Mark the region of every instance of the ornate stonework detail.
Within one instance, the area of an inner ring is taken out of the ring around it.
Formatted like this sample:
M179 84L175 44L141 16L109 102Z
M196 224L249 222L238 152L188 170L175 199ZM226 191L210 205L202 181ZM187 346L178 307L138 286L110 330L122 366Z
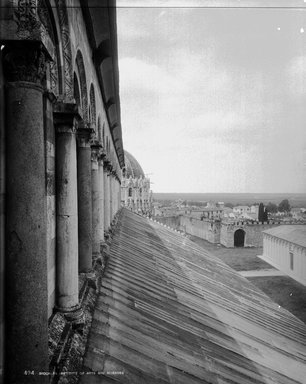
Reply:
M96 123L96 109L95 94L93 84L91 84L90 89L90 97L91 115L91 123ZM100 131L99 129L101 128L99 125L99 120L98 120L98 132L99 140L101 140L100 135ZM99 117L100 119L100 116ZM101 122L100 123L101 125Z
M80 147L86 147L91 146L94 135L94 129L85 127L83 126L84 127L79 126L77 130L77 140Z
M49 13L45 0L37 0L37 11L39 19L45 30L48 34L53 44L55 45L55 40L53 28L51 22Z
M15 0L14 7L14 19L17 24L17 37L20 39L28 39L32 37L35 33L35 31L39 31L40 27L40 23L37 16L37 0Z
M4 61L4 68L5 76L9 82L18 81L23 81L30 82L42 85L44 84L46 72L46 57L41 45L36 43L26 43L16 43L9 46L3 51Z
M86 73L84 63L82 55L80 51L77 52L76 61L76 65L78 70L80 81L80 87L82 103L82 109L84 122L88 123L88 97L87 92Z
M97 144L92 144L91 147L91 161L94 163L98 164L98 161L100 157L100 153L101 147Z
M61 31L64 65L64 96L66 102L73 102L74 97L73 92L73 77L72 58L68 20L66 5L64 0L56 0L56 2L59 18Z
M59 93L58 82L58 67L57 60L55 57L55 60L51 61L50 64L49 68L50 72L50 88L52 92L56 95L60 94Z
M38 16L41 23L41 28L44 34L49 36L55 48L56 42L52 25L48 8L45 0L38 0L37 8ZM58 78L59 80L58 72L58 68L57 55L56 52L49 64L48 73L48 79L50 80L50 84L48 84L50 91L57 95L59 94L59 89Z

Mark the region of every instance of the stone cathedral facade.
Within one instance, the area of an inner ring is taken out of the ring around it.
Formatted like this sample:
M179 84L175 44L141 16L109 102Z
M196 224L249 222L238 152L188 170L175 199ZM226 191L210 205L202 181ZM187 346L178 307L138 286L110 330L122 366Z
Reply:
M152 207L152 192L150 188L150 179L146 177L140 165L136 159L128 152L124 150L125 156L125 167L123 170L123 175L121 185L121 205L129 209L134 212L147 215L151 215Z
M48 321L55 311L63 312L71 322L82 318L82 311L79 304L78 275L92 270L92 260L101 254L106 234L121 203L120 191L122 169L125 165L121 130L120 113L115 0L2 0L0 12L0 77L1 215L0 222L1 250L1 350L5 352L1 357L1 371L4 363L5 383L48 383L48 378L36 375L28 376L24 372L48 371ZM5 314L5 342L3 339L4 312Z

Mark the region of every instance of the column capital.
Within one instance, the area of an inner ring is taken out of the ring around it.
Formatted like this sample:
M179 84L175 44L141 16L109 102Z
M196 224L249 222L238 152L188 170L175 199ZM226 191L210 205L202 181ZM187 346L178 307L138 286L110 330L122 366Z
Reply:
M74 103L55 102L53 116L55 125L58 133L75 133L78 126L81 120L80 111L78 105Z
M91 161L95 163L98 163L99 158L101 149L101 144L97 141L93 142L95 143L91 143Z
M79 147L91 147L92 138L94 134L94 129L89 126L81 125L79 125L77 129L77 139Z
M45 86L46 78L47 63L50 58L42 43L35 41L17 41L13 42L6 44L3 50L3 67L6 78L8 82L26 82L35 84L43 87Z
M107 155L105 155L104 160L104 169L105 171L110 172L111 168L112 168L110 159L109 158Z
M108 176L112 176L112 172L113 168L111 164L109 164L107 169L108 171Z

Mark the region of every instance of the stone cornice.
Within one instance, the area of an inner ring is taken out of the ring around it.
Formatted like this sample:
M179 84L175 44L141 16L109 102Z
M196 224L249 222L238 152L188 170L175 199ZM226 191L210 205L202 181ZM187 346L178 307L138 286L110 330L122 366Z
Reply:
M51 39L46 29L40 20L37 13L38 7L38 0L26 0L24 1L18 1L11 2L7 15L1 18L0 27L0 39L1 43L6 43L10 45L18 42L27 43L40 43L43 47L45 53L49 59L53 58L55 54L55 48Z

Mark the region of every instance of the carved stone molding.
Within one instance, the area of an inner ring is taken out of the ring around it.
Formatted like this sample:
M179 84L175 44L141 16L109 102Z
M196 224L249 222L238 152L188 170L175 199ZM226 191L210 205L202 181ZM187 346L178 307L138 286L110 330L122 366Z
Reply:
M104 170L107 171L108 171L109 165L110 167L110 162L107 156L105 156L104 161Z
M12 82L23 81L38 84L44 86L45 82L47 60L45 51L41 43L28 41L26 42L16 42L6 45L3 51L4 74L7 81Z
M55 0L56 5L59 17L61 34L63 54L64 63L64 89L63 91L64 95L64 99L70 103L74 98L73 91L73 80L72 53L71 48L69 27L67 10L66 7L65 0Z
M37 0L18 0L16 6L14 10L14 19L17 25L17 34L18 38L23 39L27 39L27 38L36 34L36 32L39 33L41 23L38 19L37 14Z

